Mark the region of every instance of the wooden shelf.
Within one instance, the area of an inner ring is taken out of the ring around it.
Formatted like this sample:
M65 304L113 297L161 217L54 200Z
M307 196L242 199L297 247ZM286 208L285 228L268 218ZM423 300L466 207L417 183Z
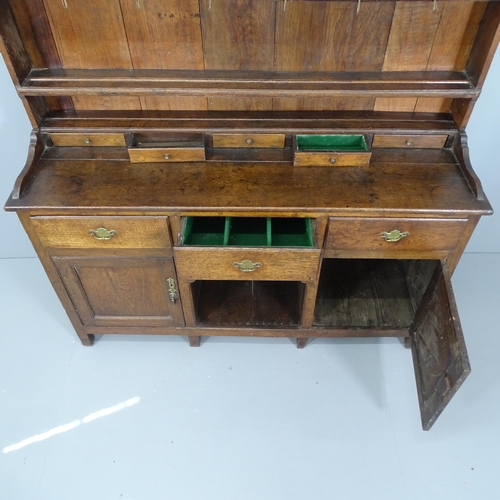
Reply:
M211 97L227 97L228 95L242 97L425 97L450 98L476 98L480 92L471 82L465 72L453 71L326 72L223 71L219 70L76 70L33 69L18 89L20 94L28 96L101 95L165 96L169 95Z
M85 128L85 133L92 131L126 132L145 131L196 133L282 133L289 134L312 133L344 133L353 129L358 133L375 133L379 132L432 134L445 132L455 134L458 127L449 113L410 113L379 111L336 111L82 111L52 112L46 117L41 125L41 130L46 133L78 131Z

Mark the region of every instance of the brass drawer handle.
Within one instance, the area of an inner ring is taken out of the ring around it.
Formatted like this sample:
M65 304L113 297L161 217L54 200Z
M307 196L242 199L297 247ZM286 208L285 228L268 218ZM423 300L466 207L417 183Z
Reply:
M385 241L390 242L396 242L400 240L409 236L410 236L410 232L399 232L401 231L395 229L388 233L389 232L382 232L380 235Z
M257 262L255 263L249 260L244 260L241 262L233 262L232 266L236 268L241 270L243 272L252 272L256 270L257 269L262 267L262 263L261 262Z
M108 240L117 235L117 231L115 230L108 230L102 227L99 228L93 231L92 229L88 231L89 234L93 236L98 240Z
M178 298L178 293L175 286L175 282L173 278L169 278L165 281L167 281L168 289L168 294L169 298L172 303L175 303Z

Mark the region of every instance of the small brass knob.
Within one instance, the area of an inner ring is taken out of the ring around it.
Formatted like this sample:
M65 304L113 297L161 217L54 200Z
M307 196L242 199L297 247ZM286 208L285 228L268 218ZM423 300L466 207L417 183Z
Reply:
M406 143L407 146L411 146L412 144L413 143L409 140L407 140Z
M253 143L253 140L250 138L249 137L246 141L246 143L250 145L251 144Z
M167 154L165 154L164 157L165 160L169 160L169 155Z
M334 158L330 158L330 163L332 164L336 163L336 159Z
M91 142L89 138L86 138L85 140L85 144L90 144L90 142Z

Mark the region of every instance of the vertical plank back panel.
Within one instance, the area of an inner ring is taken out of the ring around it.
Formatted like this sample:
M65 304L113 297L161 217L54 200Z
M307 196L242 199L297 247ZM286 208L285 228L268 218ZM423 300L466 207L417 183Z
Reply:
M487 3L484 15L481 21L479 31L473 45L467 67L467 71L473 84L481 88L492 61L495 52L500 41L500 2L493 1Z
M111 68L132 69L132 64L119 0L108 0L104 2L100 0L66 0L67 9L61 0L43 0L47 13L53 35L63 68L86 69L106 69ZM74 99L75 109L88 109L87 105L103 103L101 107L92 109L129 109L135 99L133 109L141 109L139 97L132 98L100 99L92 97Z
M90 96L81 95L72 97L75 109L84 111L109 110L127 110L136 111L142 109L139 98L135 96Z
M125 0L120 0L130 51L133 69L184 69L203 70L204 66L200 16L199 4L198 0ZM187 110L206 109L207 103L206 98L168 96L168 97L140 97L143 109L153 110L158 109L164 110L177 109Z
M267 0L200 0L205 68L210 69L241 70L273 70L274 64L274 39L276 2ZM253 99L211 98L209 102L209 109L272 109L272 98Z
M444 2L438 3L435 13L431 2L398 2L395 8L391 32L383 65L383 71L424 71L427 66L441 17ZM377 98L374 110L383 111L395 111L414 112L418 98Z
M221 98L216 97L212 98L208 98L208 109L213 110L242 111L268 111L272 110L273 102L273 98Z
M61 68L61 63L47 17L44 6L43 0L17 0L11 3L12 11L19 29L20 34L27 52L34 67L45 68Z
M61 68L62 64L56 47L43 2L43 0L18 0L11 3L12 11L25 47L31 61L33 67L44 68ZM73 100L69 97L52 97L45 99L48 109L55 110L73 110Z
M466 66L478 29L486 7L486 2L449 2L442 5L442 13L427 66L427 71L442 70L448 70L463 71ZM419 98L414 111L421 112L449 112L453 100L445 99L425 99Z
M276 49L275 66L277 71L378 71L382 69L395 6L395 2L365 3L357 14L356 5L351 2L291 2L284 10L278 6L276 24ZM374 105L374 99L340 99L336 98L320 99L274 99L274 109L355 109L372 110ZM375 23L378 29L372 29Z
M273 109L284 111L304 110L311 111L328 111L343 110L347 111L358 110L366 110L371 111L374 107L375 99L371 98L306 98L273 98Z

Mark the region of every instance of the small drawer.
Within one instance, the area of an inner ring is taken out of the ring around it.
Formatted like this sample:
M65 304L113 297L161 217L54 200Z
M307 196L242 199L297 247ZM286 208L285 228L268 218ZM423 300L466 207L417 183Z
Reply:
M375 135L373 141L372 148L422 148L439 149L443 148L448 138L448 135Z
M63 133L53 133L49 135L54 146L59 147L119 147L126 146L125 138L123 134L99 134L95 133L85 134Z
M211 248L175 247L174 252L176 266L179 278L186 280L248 280L311 281L317 279L321 251L317 249L294 249L262 248L235 248L223 247Z
M294 166L319 166L340 167L353 166L364 167L370 165L371 152L347 153L349 152L300 152L296 151L294 157Z
M394 257L409 258L410 254L421 255L424 259L426 252L431 258L446 254L455 249L467 225L468 219L379 218L342 218L329 218L328 234L324 245L329 257L337 256L344 257L354 256L369 257Z
M295 141L294 162L294 166L368 166L371 158L371 152L369 152L364 135L357 134L355 135L342 134L338 135L314 135L297 135Z
M32 224L44 246L50 248L83 248L116 249L120 248L157 249L171 247L168 228L168 222L166 217L76 217L52 216L46 217L31 217Z
M284 148L285 142L285 134L213 134L213 148Z
M128 150L131 163L167 162L196 162L205 160L205 149L202 147L170 147L168 148L133 148Z

